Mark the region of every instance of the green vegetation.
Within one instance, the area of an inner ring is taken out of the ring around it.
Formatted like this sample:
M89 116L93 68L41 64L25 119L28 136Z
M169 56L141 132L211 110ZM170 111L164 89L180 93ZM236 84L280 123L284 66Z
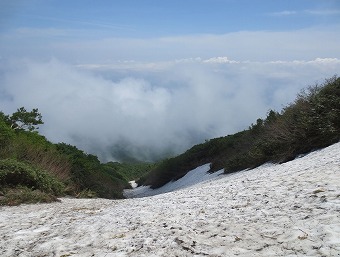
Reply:
M7 187L2 189L2 193L0 190L0 205L11 205L9 206L18 205L24 203L28 204L29 203L47 203L55 201L58 201L58 198L53 194L44 192L36 189L32 189L24 186L18 186L16 187Z
M90 197L123 198L123 189L131 187L127 181L138 179L139 184L150 185L154 188L160 187L170 181L179 179L190 170L206 163L211 163L210 170L212 172L222 169L227 173L256 167L266 162L286 162L301 154L330 145L340 140L340 78L335 76L326 80L323 84L310 87L299 94L294 102L284 108L280 113L272 110L268 112L265 119L259 119L247 129L235 134L209 140L204 143L196 145L184 153L173 158L166 159L158 163L119 163L115 162L101 163L96 156L83 152L76 147L63 143L53 144L37 132L39 124L43 124L41 115L36 108L29 112L24 107L20 108L10 116L0 112L0 205L7 204L11 205L23 203L43 202L56 201L58 196L68 195L76 197Z
M20 185L24 185L29 187L33 189L38 189L45 192L52 193L59 195L63 192L64 185L50 174L44 171L30 165L11 159L6 159L4 160L0 160L0 171L1 169L0 178L0 185L14 187Z
M153 167L151 164L139 164L101 163L96 156L84 152L73 146L62 143L56 144L51 143L44 137L38 134L38 129L37 125L42 124L42 116L37 109L29 111L22 107L10 116L0 112L0 205L13 205L23 203L44 202L55 201L60 196L68 195L76 197L93 197L116 198L123 198L123 189L131 187L127 181L136 178Z
M20 129L24 130L33 131L38 129L37 125L42 124L43 124L42 117L42 116L38 111L38 109L34 109L30 112L26 111L25 107L21 107L14 113L9 117L7 117L7 122L11 123L11 128L16 129Z
M256 124L252 124L248 129L238 133L224 137L216 138L195 146L179 156L165 160L138 181L141 184L150 185L154 188L159 187L172 180L177 180L186 174L189 170L206 163L211 163L211 173L223 168L226 174L244 169L256 167L266 162L285 162L291 160L297 156L319 148L325 147L340 140L340 78L335 76L326 80L323 84L310 87L299 94L294 102L284 108L280 113L270 110L265 119L257 119Z
M125 163L113 162L109 162L105 165L111 168L123 177L125 180L130 181L139 179L141 177L149 172L158 165L156 163L140 162Z

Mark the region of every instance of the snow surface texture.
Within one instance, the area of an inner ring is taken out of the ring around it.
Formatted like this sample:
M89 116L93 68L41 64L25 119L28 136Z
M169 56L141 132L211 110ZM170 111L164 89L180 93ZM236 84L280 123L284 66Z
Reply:
M149 197L120 200L90 199L83 200L75 199L61 199L61 203L30 205L23 205L16 207L0 207L0 256L96 256L100 257L119 256L284 256L340 256L340 142L322 150L314 152L290 162L280 165L267 164L255 169L222 176L217 179L172 192Z
M195 169L190 171L184 176L180 179L176 181L172 181L160 188L152 189L148 186L142 186L135 188L131 190L125 190L124 195L129 198L138 197L143 197L166 193L192 186L205 181L211 180L222 174L223 174L223 170L212 173L207 173L210 169L210 164L206 164Z

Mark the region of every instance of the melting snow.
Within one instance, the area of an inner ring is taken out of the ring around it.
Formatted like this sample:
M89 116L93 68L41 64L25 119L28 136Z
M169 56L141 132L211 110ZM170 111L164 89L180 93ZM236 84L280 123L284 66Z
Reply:
M152 189L148 186L141 186L133 189L125 190L124 195L129 198L138 197L143 197L156 195L174 191L195 185L205 181L211 180L222 174L223 174L223 170L218 171L214 173L209 173L210 168L210 164L206 164L190 171L184 176L180 179L176 181L172 181L161 187L156 189Z
M203 166L187 175L183 180L166 185L162 190L177 190L148 197L119 200L93 199L61 199L61 203L30 205L23 205L16 207L0 207L0 256L59 256L106 256L130 256L134 257L149 256L324 256L340 256L340 142L329 147L281 165L268 164L254 169L216 177L193 185L185 181L195 181L189 176L208 176L206 172L207 166Z

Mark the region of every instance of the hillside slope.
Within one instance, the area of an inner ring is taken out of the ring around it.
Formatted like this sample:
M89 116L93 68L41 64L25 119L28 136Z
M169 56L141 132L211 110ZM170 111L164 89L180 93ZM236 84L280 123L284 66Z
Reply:
M199 184L204 182L209 181L216 179L223 174L223 169L217 172L211 173L207 172L210 170L210 164L205 164L194 169L190 171L183 177L178 180L169 182L163 186L155 189L150 188L150 186L143 186L137 187L133 189L124 189L124 196L128 198L144 197L149 196L166 193L178 190Z
M150 165L127 165L115 163L100 163L98 157L83 151L74 146L63 143L54 144L46 138L38 133L37 124L42 124L42 116L36 108L28 112L24 107L20 107L16 112L11 115L6 115L0 111L0 205L17 205L23 203L27 203L48 202L55 201L58 197L66 195L77 197L94 197L94 196L117 199L123 197L123 189L130 187L127 180L129 174L124 174L128 169L130 173L135 173L140 168L146 168Z
M150 197L119 200L91 199L61 199L61 203L0 207L1 230L0 255L5 257L16 256L57 256L85 257L90 256L184 256L338 256L340 248L340 142L324 149L310 153L305 156L283 164L267 164L255 169L221 176L216 180L173 192Z
M137 182L138 184L149 185L153 188L158 188L173 180L177 180L182 177L189 171L197 167L207 163L211 163L210 172L212 172L222 169L227 173L238 171L248 168L255 168L267 162L271 162L282 163L293 159L298 155L307 153L313 150L323 148L339 141L340 139L340 78L334 76L323 83L308 87L307 89L298 94L294 102L286 106L280 113L272 110L269 111L265 119L258 118L256 123L250 125L248 129L235 134L209 140L204 143L196 145L181 155L165 160L157 166L149 173Z

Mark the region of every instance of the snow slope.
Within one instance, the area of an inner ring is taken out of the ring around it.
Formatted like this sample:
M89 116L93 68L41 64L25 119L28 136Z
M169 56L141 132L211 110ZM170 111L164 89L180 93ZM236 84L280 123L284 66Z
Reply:
M340 256L340 142L320 151L313 152L293 161L280 165L267 164L256 169L223 176L189 187L163 194L147 197L122 200L89 199L83 200L62 198L60 203L18 206L18 207L0 207L0 256L79 256L139 256L307 256Z
M176 181L172 181L161 187L156 189L152 189L148 186L143 186L137 187L133 189L129 189L124 191L124 195L129 198L138 197L143 197L156 195L174 191L192 186L200 183L206 181L211 180L222 174L223 174L223 170L218 171L214 173L207 173L210 169L210 164L206 164L190 171L184 176L180 179Z

